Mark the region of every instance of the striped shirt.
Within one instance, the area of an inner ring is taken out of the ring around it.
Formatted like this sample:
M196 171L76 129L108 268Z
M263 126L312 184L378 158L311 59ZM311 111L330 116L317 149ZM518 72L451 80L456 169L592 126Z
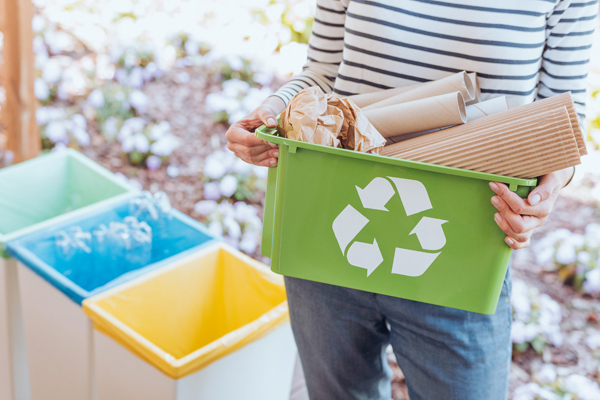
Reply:
M463 0L451 1L429 0L317 0L317 8L308 50L308 59L302 72L296 75L274 94L287 103L295 94L304 88L317 85L327 93L333 92L340 95L359 94L439 79L460 71L477 72L483 100L506 94L511 108L571 90L579 114L584 114L586 81L598 6L598 0L507 0L499 1Z

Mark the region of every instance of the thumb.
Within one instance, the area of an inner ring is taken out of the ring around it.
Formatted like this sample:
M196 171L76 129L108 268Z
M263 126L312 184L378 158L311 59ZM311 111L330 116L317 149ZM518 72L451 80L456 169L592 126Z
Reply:
M554 190L556 185L554 181L554 177L551 175L547 175L541 178L540 184L528 195L528 201L531 206L535 206L541 202L547 200L551 195Z
M257 111L257 114L259 118L267 127L272 128L279 126L275 114L270 108L266 107L259 107Z

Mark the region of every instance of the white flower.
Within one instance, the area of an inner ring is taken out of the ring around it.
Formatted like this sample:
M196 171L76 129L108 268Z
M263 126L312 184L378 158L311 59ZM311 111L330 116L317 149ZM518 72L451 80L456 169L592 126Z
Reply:
M226 168L224 164L218 158L213 156L207 157L203 170L204 175L211 179L220 179L226 172Z
M242 58L238 56L234 55L226 55L225 60L229 65L232 70L239 71L243 69L244 64Z
M245 117L247 114L248 113L244 110L239 110L241 111L237 111L230 115L230 116L228 119L228 123L231 125Z
M115 138L117 132L118 122L117 118L113 116L109 116L105 121L103 129L106 136L111 140Z
M266 179L268 176L269 167L256 166L253 165L252 168L254 172L255 175L259 178Z
M133 68L129 74L127 81L128 86L138 89L142 87L144 83L144 76L142 67L138 66L137 66Z
M580 263L584 264L588 264L591 260L591 256L589 252L585 251L580 251L577 255L577 261Z
M42 73L42 77L47 83L51 84L55 84L59 82L61 78L62 74L62 69L59 62L52 58L50 58L45 64Z
M249 173L252 169L252 165L248 163L247 163L240 159L236 157L236 159L233 164L231 169L233 173L240 174L245 174Z
M511 328L511 339L513 343L517 343L520 344L525 342L526 341L525 330L525 324L521 321L514 321Z
M149 102L147 97L142 91L137 90L132 92L129 96L129 102L133 108L135 108L138 113L143 114L146 112Z
M148 138L142 133L136 133L133 138L134 142L134 146L137 152L141 153L145 153L149 151L150 145Z
M125 153L129 153L133 151L135 147L135 141L134 136L131 135L127 136L122 139L121 150Z
M174 178L178 177L180 173L179 168L175 165L169 165L167 168L167 175L172 178Z
M241 236L241 228L239 224L235 219L229 217L225 217L223 221L223 224L227 233L227 235L231 238L235 239L239 239Z
M54 143L63 142L61 143L67 144L69 141L67 130L64 121L50 121L45 129L45 133L49 140Z
M564 243L559 246L556 252L555 258L558 263L566 265L573 263L577 260L577 254L573 245L569 242L565 241Z
M179 139L172 135L166 135L161 138L157 141L152 144L150 149L153 154L160 156L170 156L174 150L179 147Z
M216 211L217 207L217 205L216 201L212 200L204 200L197 202L194 206L194 211L199 214L202 215L207 216L212 213Z
M47 99L50 95L50 91L48 86L45 80L41 78L37 78L34 82L34 92L35 96L37 99L42 101Z
M540 387L537 383L532 382L518 387L514 390L513 395L513 400L536 400Z
M251 254L255 252L258 245L259 238L257 234L253 232L245 232L242 236L239 246L240 250L246 253Z
M210 233L213 237L222 237L224 232L223 231L223 227L221 223L217 221L213 221L209 223L208 229Z
M152 171L156 170L161 167L162 162L161 158L157 156L153 155L150 155L146 160L146 165L148 169Z
M584 291L590 294L596 294L600 293L600 265L585 274L585 278L586 278L583 284Z
M78 127L85 130L86 128L87 130L87 121L83 115L79 114L75 114L71 116L71 121Z
M595 400L600 399L600 388L597 382L594 382L584 376L577 374L573 374L565 378L565 389L570 392L577 395L579 399L584 400Z
M87 146L90 144L91 140L90 135L83 129L79 127L75 127L75 129L73 129L72 133L75 138L80 146Z
M200 47L198 42L194 39L188 38L185 43L184 48L187 54L193 56L198 55L200 51Z
M204 198L208 200L217 200L222 197L219 186L219 182L208 182L204 184Z
M224 96L228 97L235 98L242 94L245 94L250 89L250 85L246 82L238 79L232 79L222 83L223 92L222 92Z
M554 256L554 252L555 252L553 247L548 246L538 250L535 253L535 260L536 264L541 266L545 265L550 262L553 258Z
M46 23L43 17L39 15L35 14L32 19L32 27L33 31L37 33L41 32L45 29L46 25Z
M144 119L140 117L134 117L128 119L123 122L123 126L125 126L129 128L133 131L140 131L145 127L146 123Z
M105 103L104 95L100 89L94 89L90 94L87 99L87 103L92 107L98 109L103 107Z
M596 332L588 336L585 340L586 345L592 350L595 350L600 348L600 333Z
M213 113L223 111L227 112L227 114L232 114L240 109L241 103L240 101L234 98L225 97L220 93L210 93L205 98L205 104L207 111Z
M219 187L221 192L223 196L227 197L231 197L237 190L238 186L238 181L236 177L232 175L227 175L223 177L219 183Z
M536 376L536 380L541 383L553 383L556 381L557 377L555 366L551 364L546 364L537 372Z

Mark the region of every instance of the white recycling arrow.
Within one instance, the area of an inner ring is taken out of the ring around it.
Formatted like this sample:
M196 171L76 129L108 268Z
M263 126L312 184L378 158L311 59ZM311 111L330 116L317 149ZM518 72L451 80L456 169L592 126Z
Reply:
M400 248L396 248L392 268L392 273L414 277L422 275L429 267L441 252L435 253L429 253L405 249Z
M433 208L432 206L425 186L419 181L394 177L387 177L395 184L407 215L408 216Z
M389 181L380 177L376 177L363 189L357 186L356 187L359 196L363 206L365 208L376 210L388 211L385 206L395 193L393 188Z
M368 219L350 205L348 205L335 219L332 226L336 238L343 254L344 254L347 246L369 221Z
M412 230L409 235L416 234L419 241L423 249L428 250L439 250L445 245L446 239L441 225L449 221L427 217L422 217L418 224Z
M383 261L383 257L378 246L376 239L375 238L372 244L360 242L353 242L348 251L347 258L348 261L351 265L362 268L367 270L367 278Z

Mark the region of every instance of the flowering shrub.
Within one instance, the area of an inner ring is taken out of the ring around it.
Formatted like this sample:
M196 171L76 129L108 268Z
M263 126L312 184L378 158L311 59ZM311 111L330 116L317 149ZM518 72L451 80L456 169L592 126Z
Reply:
M209 231L214 237L222 237L226 242L248 254L254 254L260 242L260 237L262 226L262 222L258 214L258 209L252 205L239 201L233 204L227 201L223 201L219 203L213 200L204 200L197 203L194 208L195 212L207 218Z
M64 146L83 147L89 145L91 140L87 130L87 121L81 114L75 113L69 109L50 107L39 107L36 111L36 119L41 131L42 141L42 147L45 149L51 149L57 146Z
M566 229L561 229L551 232L539 241L535 247L536 257L536 262L550 269L557 269L559 277L579 290L592 295L600 295L600 224L591 223L586 226L584 234L575 234Z
M217 150L206 158L203 171L205 181L204 186L204 198L208 200L218 200L228 198L232 198L236 200L255 200L261 197L266 185L266 177L269 170L265 167L259 167L248 164L238 158L231 152L227 150Z
M533 375L533 382L528 383L520 386L515 389L513 395L513 400L593 400L600 399L600 388L597 382L595 382L584 376L577 374L562 376L558 374L555 366L551 364L545 364L538 372Z
M523 352L528 349L530 345L539 353L543 352L544 347L549 343L557 347L561 346L563 339L560 329L560 324L562 317L560 305L546 294L540 294L537 288L529 286L521 280L515 280L513 283L511 302L513 310L513 320L511 332L511 337L513 344L513 350L518 353Z
M145 164L151 170L156 170L166 161L173 151L179 147L179 139L174 136L170 131L170 126L168 122L164 121L160 123L149 123L144 119L140 117L128 118L123 122L116 139L121 143L121 150L127 155L130 162L135 165L140 165Z

